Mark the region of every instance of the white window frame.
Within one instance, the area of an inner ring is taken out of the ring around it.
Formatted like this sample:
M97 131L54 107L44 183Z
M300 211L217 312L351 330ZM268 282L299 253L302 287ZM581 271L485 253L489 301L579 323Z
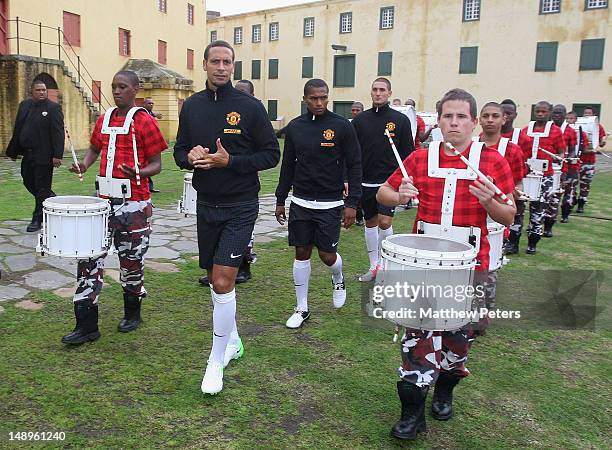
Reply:
M313 17L307 17L305 18L304 19L304 25L303 36L306 37L314 37L315 27L315 18Z
M163 13L167 13L167 0L158 0L158 11Z
M261 24L254 24L252 27L252 43L260 43L261 41L262 36L261 29Z
M387 7L382 7L380 14L380 29L384 30L389 29L393 29L394 25L394 6L389 6Z
M234 27L234 44L242 44L243 38L243 28L241 27Z
M194 25L194 9L195 9L193 4L188 3L187 6L187 23L191 25Z
M218 35L217 30L211 30L210 33L210 42L214 42L214 41L218 40ZM214 39L213 37L214 35Z
M561 8L561 0L541 0L541 8L540 13L543 14L559 13Z
M480 20L480 14L481 0L464 0L463 17L463 21L476 21Z
M352 12L345 12L340 14L340 32L341 34L345 34L352 33Z
M585 9L589 10L592 9L600 9L607 8L608 6L608 0L586 0L586 5Z
M271 22L269 26L269 40L271 41L275 41L279 40L279 22Z

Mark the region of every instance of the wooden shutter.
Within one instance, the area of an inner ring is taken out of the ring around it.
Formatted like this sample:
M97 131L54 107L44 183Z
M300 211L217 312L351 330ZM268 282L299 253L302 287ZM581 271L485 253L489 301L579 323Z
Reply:
M165 65L167 62L167 45L166 41L158 40L158 62Z
M80 15L74 14L63 10L63 23L64 43L73 46L80 47Z
M313 57L303 57L302 60L302 78L312 78L313 76Z

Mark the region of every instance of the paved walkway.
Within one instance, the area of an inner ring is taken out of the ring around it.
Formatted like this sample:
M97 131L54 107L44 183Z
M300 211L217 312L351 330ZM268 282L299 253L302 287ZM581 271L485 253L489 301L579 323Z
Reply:
M71 297L74 291L76 275L76 259L51 256L40 256L35 250L39 233L27 233L25 230L29 220L8 220L0 223L0 268L2 275L0 282L0 302L22 299L31 292L43 290L51 290L63 297ZM185 217L177 212L175 207L156 207L153 213L153 231L147 256L147 268L162 272L175 272L179 270L175 262L183 262L185 256L198 252L196 226L196 218L192 216ZM260 197L260 214L255 226L256 243L263 243L287 235L286 227L281 227L274 218L275 200L273 196ZM119 278L117 255L109 255L106 260L105 278L118 282Z

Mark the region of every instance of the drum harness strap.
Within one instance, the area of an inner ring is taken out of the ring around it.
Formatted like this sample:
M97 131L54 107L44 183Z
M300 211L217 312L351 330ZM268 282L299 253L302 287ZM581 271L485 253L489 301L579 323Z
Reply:
M417 226L419 234L434 234L445 237L453 237L463 241L467 240L470 244L474 246L478 251L480 247L480 228L472 226L468 227L461 227L453 226L453 218L457 185L457 180L477 180L477 174L469 168L464 169L452 168L440 168L439 159L441 141L433 141L429 144L428 157L428 176L434 178L445 178L444 193L441 208L441 220L440 224L429 224L420 220ZM472 142L470 149L469 160L472 165L478 168L480 161L481 153L484 146L484 142Z
M517 145L518 145L519 138L520 136L521 128L514 128L511 140L511 142Z
M126 203L126 197L131 196L131 191L129 184L125 184L125 179L112 177L113 171L116 148L116 139L118 134L127 135L131 129L132 135L132 140L134 164L137 174L137 183L140 184L140 180L138 168L139 163L138 158L133 117L140 110L147 111L141 107L133 107L129 110L121 127L110 127L109 125L112 114L118 107L111 107L105 113L101 130L101 133L109 135L109 141L106 159L106 166L105 177L98 177L96 184L97 195L100 195L100 190L99 181L101 180L105 183L106 190L103 195L109 195L109 200L111 207L111 215L116 214ZM108 190L108 186L118 185L119 183L122 196L122 203L116 209L118 198L110 196Z
M535 125L535 121L531 121L528 126L527 131L527 136L533 137L532 148L532 156L530 160L539 161L548 161L546 160L538 160L537 156L540 142L540 138L544 137L548 137L550 133L550 130L553 124L553 121L548 121L546 124L543 132L537 133L533 131Z

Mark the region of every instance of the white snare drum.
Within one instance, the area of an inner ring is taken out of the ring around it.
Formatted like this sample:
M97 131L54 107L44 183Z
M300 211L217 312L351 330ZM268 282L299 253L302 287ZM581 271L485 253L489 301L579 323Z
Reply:
M489 271L493 271L499 269L502 265L503 251L503 239L505 226L495 222L487 223L488 233L488 239L490 247L489 254Z
M375 289L383 289L384 299L374 297L374 307L386 314L386 319L399 325L415 329L436 330L455 330L473 321L471 316L474 293L472 287L477 251L472 245L445 238L416 234L397 234L389 237L383 241L381 250L382 264L377 274ZM387 295L387 290L399 284L402 288L397 291L398 295ZM412 295L406 296L407 291Z
M184 177L184 185L182 198L179 202L178 207L178 212L187 215L195 215L197 210L196 208L197 200L197 192L192 185L192 181L193 173L187 173Z
M523 180L523 191L527 196L527 200L534 201L539 201L541 196L542 175L535 174L531 173L526 176Z
M46 199L43 203L43 222L38 244L37 251L43 254L83 259L100 256L108 251L108 221L110 206L108 200L95 197L79 196L59 196Z
M559 192L561 187L561 178L562 172L561 165L553 164L553 171L554 169L553 177L552 192Z

